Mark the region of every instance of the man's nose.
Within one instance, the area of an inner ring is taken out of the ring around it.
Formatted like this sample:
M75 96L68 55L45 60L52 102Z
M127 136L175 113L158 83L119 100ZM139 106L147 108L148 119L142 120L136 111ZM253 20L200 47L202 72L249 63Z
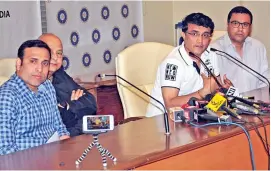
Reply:
M37 64L36 68L37 72L41 72L43 68L42 64Z
M52 53L51 59L52 59L56 61L57 60L57 56L56 53Z
M242 24L240 24L238 28L238 30L243 30L244 25Z
M198 36L197 37L197 43L202 43L203 39L203 37L204 36L200 35Z

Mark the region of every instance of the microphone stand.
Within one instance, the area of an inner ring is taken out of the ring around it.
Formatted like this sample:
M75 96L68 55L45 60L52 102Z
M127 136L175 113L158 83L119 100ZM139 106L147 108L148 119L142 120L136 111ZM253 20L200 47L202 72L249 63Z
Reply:
M256 74L264 79L268 82L269 90L269 95L270 93L270 83L268 79L261 74L256 71L250 67L240 61L229 54L223 51L217 50L219 49L211 48L210 49L211 51L223 53L224 54L231 58L231 59L235 61L243 66L244 66L255 73ZM219 54L221 56L226 57L226 56Z
M104 76L111 76L116 77L122 80L138 90L139 91L143 93L144 94L157 102L163 106L165 112L164 113L164 117L165 133L166 135L170 135L169 124L168 118L168 114L166 109L164 105L159 101L145 92L140 89L136 86L126 80L120 76L112 74L98 74L98 77L102 78Z

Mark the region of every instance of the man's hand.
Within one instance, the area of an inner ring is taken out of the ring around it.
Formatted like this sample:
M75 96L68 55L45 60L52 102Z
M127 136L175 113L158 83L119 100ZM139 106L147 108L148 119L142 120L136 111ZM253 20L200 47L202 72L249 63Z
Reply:
M71 101L76 100L78 100L80 97L84 95L83 90L78 89L79 90L74 91L76 90L73 90L71 96Z
M71 137L67 135L63 135L62 137L61 135L59 139L62 140L70 138Z
M224 74L223 79L224 84L222 85L223 87L228 89L230 86L233 86L232 82L226 77L226 74Z
M203 81L204 84L202 89L199 90L201 96L205 97L207 94L211 94L212 93L219 88L216 82L213 77L207 77L204 75L202 75Z

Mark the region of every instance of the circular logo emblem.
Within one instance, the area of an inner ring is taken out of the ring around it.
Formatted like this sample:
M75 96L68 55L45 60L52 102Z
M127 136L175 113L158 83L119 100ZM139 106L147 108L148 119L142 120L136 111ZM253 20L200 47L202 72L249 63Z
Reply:
M58 22L61 24L65 24L67 20L67 14L65 10L63 9L62 9L58 12L57 16Z
M124 4L121 9L121 13L124 18L127 18L129 14L129 9L127 5L125 4Z
M86 22L87 21L89 17L89 13L87 9L87 7L86 9L85 7L81 9L80 13L80 17L83 22Z
M103 6L101 11L101 15L104 20L107 20L108 19L110 14L109 9L107 6Z
M70 65L68 57L64 56L63 57L63 61L62 65L65 71L66 70L69 68L69 63Z
M91 63L91 57L89 53L85 53L82 58L82 62L85 67L88 67Z
M131 29L131 34L133 38L136 38L137 37L139 33L139 29L138 29L137 25L133 25Z
M94 29L94 31L92 33L92 39L95 44L97 44L100 40L101 37L100 32L98 29Z
M114 40L117 41L120 37L120 29L118 27L114 27L112 31L112 35Z
M77 32L72 32L70 36L71 43L73 46L77 46L77 45L79 41L79 36Z
M103 55L104 61L104 62L108 64L109 63L110 63L112 56L111 57L111 52L108 50L106 50Z

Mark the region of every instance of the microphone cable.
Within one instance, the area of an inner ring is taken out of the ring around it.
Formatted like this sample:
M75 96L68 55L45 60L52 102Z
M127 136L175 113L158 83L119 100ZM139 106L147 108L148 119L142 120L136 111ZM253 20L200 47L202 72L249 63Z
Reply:
M250 135L248 131L241 125L233 122L232 123L230 122L219 122L209 123L201 125L196 124L191 122L187 122L191 125L195 127L201 128L204 127L215 125L234 125L240 127L244 132L247 138L249 144L250 156L252 168L253 171L257 170L256 169L255 161L254 157L254 153L251 141Z
M264 139L259 131L258 127L255 122L248 122L243 120L243 121L242 125L243 123L245 127L246 125L244 124L248 124L252 126L260 140L263 145L263 146L268 158L268 170L270 170L270 152L269 147L270 149L267 137L266 127L263 120L260 116L253 114L251 114L257 117L261 122L262 126L263 124L264 134L265 138Z

